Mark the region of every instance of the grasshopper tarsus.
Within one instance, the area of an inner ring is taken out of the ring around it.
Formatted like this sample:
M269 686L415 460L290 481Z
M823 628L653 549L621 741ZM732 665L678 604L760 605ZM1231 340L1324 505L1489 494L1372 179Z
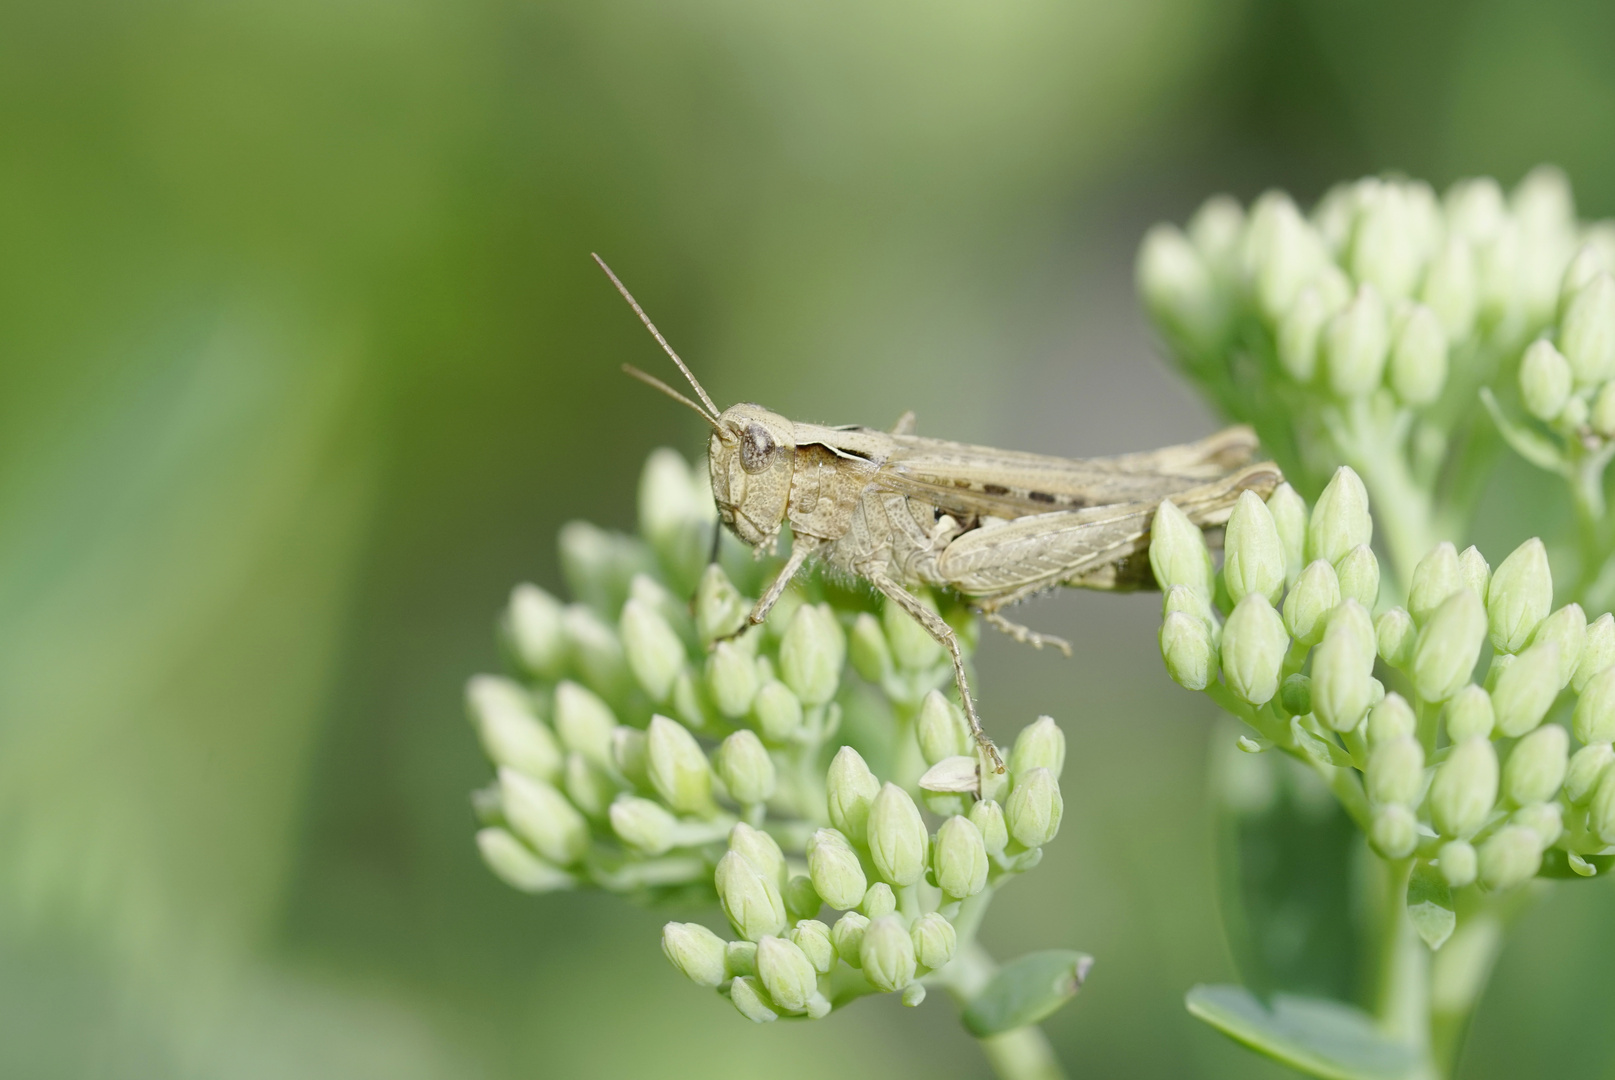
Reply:
M988 624L1018 642L1040 650L1046 646L1059 650L1067 659L1073 655L1072 645L1063 638L1034 631L1023 625L1011 621L995 611L982 611L983 617Z

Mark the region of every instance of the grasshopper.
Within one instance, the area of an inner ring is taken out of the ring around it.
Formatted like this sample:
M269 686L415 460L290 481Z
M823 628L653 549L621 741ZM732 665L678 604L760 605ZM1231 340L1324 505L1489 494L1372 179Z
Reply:
M596 254L595 260L694 389L700 404L630 364L624 371L697 412L712 429L708 450L711 487L721 523L757 552L772 552L787 522L793 539L788 560L748 614L748 625L760 625L792 579L815 554L837 573L861 578L917 621L950 655L956 686L974 738L999 773L1003 760L979 723L955 631L910 590L918 585L946 588L962 596L994 627L1020 642L1072 654L1068 643L1009 621L1001 609L1059 585L1116 591L1156 588L1148 558L1151 522L1161 502L1169 499L1202 529L1213 530L1225 524L1243 490L1269 494L1283 479L1275 463L1254 460L1257 438L1249 427L1233 427L1193 443L1112 458L1066 459L917 436L912 412L905 413L891 430L801 423L750 402L721 411L615 274Z

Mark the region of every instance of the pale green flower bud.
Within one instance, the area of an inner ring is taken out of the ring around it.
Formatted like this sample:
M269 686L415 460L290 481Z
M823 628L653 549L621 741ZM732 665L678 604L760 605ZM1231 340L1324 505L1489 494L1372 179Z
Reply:
M1557 696L1560 686L1558 678L1560 667L1558 646L1550 641L1534 645L1519 654L1516 660L1499 677L1491 693L1495 713L1497 732L1508 737L1517 737L1535 729L1541 722Z
M660 803L647 799L624 795L612 802L609 812L610 822L615 834L626 844L637 851L650 856L660 855L669 849L677 821Z
M617 722L610 708L595 694L581 685L568 681L564 681L557 686L554 701L554 721L557 735L565 748L603 765L611 765L613 761L613 740Z
M725 968L731 976L755 976L757 946L755 942L743 939L725 942Z
M1242 261L1251 280L1260 309L1270 320L1278 317L1291 305L1297 294L1316 274L1328 258L1322 240L1296 208L1288 196L1279 192L1267 192L1252 207L1251 222L1246 234Z
M910 934L918 964L933 970L940 968L952 960L957 944L957 934L952 924L940 914L932 912L920 916L911 928Z
M1524 806L1510 817L1510 824L1531 829L1537 836L1541 847L1545 849L1553 845L1563 833L1563 811L1560 803L1555 802L1540 802Z
M639 729L620 725L613 730L612 749L612 759L618 773L634 786L648 786L648 742L645 732Z
M906 791L894 784L886 783L871 802L867 820L867 844L877 873L886 881L898 886L911 885L923 876L927 860L929 837L920 811Z
M1401 859L1411 854L1416 847L1418 835L1415 815L1409 807L1399 804L1387 804L1376 809L1370 825L1369 840L1374 850L1386 859Z
M1411 615L1403 608L1392 608L1381 614L1376 622L1376 643L1378 653L1390 666L1404 671L1412 661L1418 633Z
M1522 360L1518 377L1520 392L1527 411L1539 419L1549 422L1559 415L1567 403L1572 387L1572 371L1569 363L1547 339L1538 339L1527 348Z
M1355 600L1366 610L1371 610L1378 598L1380 579L1379 565L1371 549L1364 545L1358 545L1341 558L1335 568L1342 597Z
M553 734L534 714L531 701L525 690L511 680L478 674L469 681L466 691L467 710L486 754L495 765L509 767L539 779L553 781L560 773L563 759L561 750Z
M1220 628L1220 622L1208 598L1191 587L1179 585L1166 589L1163 595L1163 619L1174 612L1183 612L1203 622L1212 632L1214 639Z
M675 678L686 662L686 651L676 632L654 608L638 599L629 599L623 608L620 626L623 650L629 668L637 682L654 703L665 702L670 693Z
M1389 693L1370 711L1367 726L1367 737L1371 748L1377 748L1385 743L1414 736L1417 726L1416 717L1410 705L1399 694Z
M1158 224L1149 230L1141 247L1136 271L1138 288L1152 316L1196 348L1207 348L1213 343L1225 319L1224 305L1209 269L1195 249L1174 225Z
M1448 344L1447 335L1440 319L1433 310L1423 305L1415 305L1400 326L1390 353L1388 376L1392 389L1402 401L1414 406L1428 405L1439 397L1446 380L1448 367Z
M1561 608L1539 624L1531 639L1533 647L1551 642L1558 648L1559 662L1557 682L1560 690L1567 685L1578 666L1587 638L1587 620L1580 604L1570 603Z
M654 715L647 730L648 777L653 788L674 811L681 813L704 814L712 809L712 772L706 757L693 736L681 725L665 716Z
M1441 835L1465 840L1483 825L1496 800L1499 778L1498 764L1495 751L1490 741L1481 737L1471 737L1453 745L1447 759L1438 766L1429 791L1428 801L1433 823Z
M1441 604L1452 594L1466 585L1456 549L1452 543L1443 541L1425 555L1415 567L1410 582L1407 609L1417 623L1422 626ZM1484 597L1484 591L1477 594Z
M1478 858L1475 849L1467 841L1454 840L1443 844L1438 853L1438 864L1443 876L1452 888L1461 888L1475 881L1478 871Z
M1227 195L1217 195L1206 200L1190 219L1186 231L1196 250L1214 274L1228 278L1236 271L1240 245L1245 229L1245 213L1238 201Z
M1475 546L1471 545L1462 552L1459 557L1460 574L1464 584L1483 599L1487 594L1490 578L1490 566Z
M907 670L923 670L934 666L943 660L943 647L913 618L897 604L887 601L883 607L882 624L892 657L898 667ZM937 607L929 596L922 593L919 598L924 606L934 611Z
M1595 432L1607 439L1615 437L1615 381L1605 383L1594 397L1589 416L1589 424Z
M1163 500L1153 519L1149 557L1154 578L1163 590L1179 584L1190 587L1209 598L1213 595L1214 587L1212 562L1202 531L1169 500Z
M1479 686L1470 683L1457 692L1448 702L1445 708L1445 721L1448 738L1454 743L1478 736L1490 738L1495 725L1495 715L1491 695Z
M1540 838L1534 829L1518 825L1508 825L1501 829L1482 844L1478 850L1478 870L1480 880L1494 890L1504 890L1521 884L1535 875L1540 866L1543 849Z
M718 748L715 762L718 774L732 797L744 806L764 803L775 791L777 780L774 762L755 733L749 730L739 730L728 736Z
M605 623L589 608L580 604L572 604L563 611L562 622L570 650L583 681L592 689L603 695L613 696L625 687L629 674L621 643L613 629Z
M1500 654L1494 656L1487 672L1485 685L1488 691L1493 690L1501 676L1519 658L1511 654Z
M719 641L707 659L705 676L706 688L714 705L722 715L731 719L743 716L750 710L759 686L758 670L754 655L737 641Z
M1565 796L1573 806L1584 806L1599 787L1611 764L1615 762L1615 750L1608 741L1585 745L1571 758L1564 783Z
M755 976L740 976L731 981L730 1000L742 1015L756 1023L772 1022L778 1018L778 1013Z
M1283 662L1289 646L1289 637L1282 619L1263 594L1251 593L1238 603L1224 628L1222 638L1221 662L1229 688L1241 699L1256 705L1265 704L1277 691Z
M601 767L580 754L575 752L567 754L563 771L563 788L570 801L589 816L598 818L605 815L609 806L620 790L620 785Z
M852 909L861 903L867 889L867 880L856 853L843 835L834 829L821 829L814 833L805 848L810 875L815 889L826 904L834 908L844 910Z
M1355 546L1371 544L1373 527L1369 512L1367 492L1361 480L1351 468L1341 466L1321 494L1312 512L1307 535L1308 560L1321 558L1334 565Z
M692 728L705 729L715 720L715 710L704 687L704 675L687 666L676 678L671 695L671 709L674 717Z
M788 915L792 919L810 918L816 916L823 905L823 901L807 875L798 874L790 876L782 893Z
M704 642L709 642L738 632L745 623L750 607L718 564L712 563L705 569L699 583L695 599L695 612L697 632Z
M1033 723L1023 728L1017 736L1009 761L1010 773L1018 777L1033 768L1046 767L1057 780L1063 771L1066 749L1065 735L1051 717L1041 716Z
M891 669L893 662L887 642L879 621L872 615L866 612L858 614L849 637L849 660L859 675L868 681L878 684Z
M872 920L894 913L896 909L896 901L895 894L889 885L883 882L877 882L868 888L859 906L859 911Z
M1412 805L1417 801L1423 784L1424 755L1418 740L1410 735L1406 735L1379 742L1369 755L1365 775L1365 787L1371 802L1384 804L1393 803Z
M970 737L962 715L938 690L932 690L924 697L916 723L916 737L923 756L929 766L949 757L964 755L970 752Z
M1598 275L1606 270L1603 257L1595 243L1586 243L1581 246L1566 267L1560 286L1558 311L1561 319L1570 302L1581 289L1592 282Z
M1553 583L1544 545L1539 538L1532 538L1521 545L1503 561L1492 577L1486 597L1493 645L1501 652L1518 653L1530 639L1538 624L1548 615L1552 603Z
M1379 384L1387 361L1390 337L1388 311L1380 293L1374 286L1364 283L1344 309L1330 319L1324 328L1321 340L1321 352L1329 387L1336 396L1347 399L1365 396Z
M1241 494L1227 523L1225 535L1223 576L1230 598L1237 602L1249 593L1261 594L1272 604L1278 601L1285 584L1284 551L1273 519L1261 497L1254 491L1247 490Z
M829 928L825 923L814 919L802 919L786 935L805 955L818 974L828 974L836 962L836 955Z
M498 770L500 803L506 820L512 831L549 862L561 866L569 865L580 859L587 849L589 841L588 826L582 814L555 787L507 768Z
M1211 630L1202 619L1181 611L1174 611L1167 614L1160 631L1160 646L1169 676L1180 685L1191 690L1203 690L1215 676L1216 659ZM1174 592L1184 587L1175 585Z
M1035 768L1019 778L1003 810L1009 834L1025 848L1035 848L1047 843L1057 834L1063 812L1063 801L1057 781L1047 768Z
M895 916L887 916L871 921L863 932L859 950L862 969L867 980L879 990L890 992L901 990L913 980L916 972L916 959L913 941L902 920Z
M861 966L861 947L864 934L870 924L868 918L855 911L846 911L831 928L831 939L838 956L852 967L856 968Z
M1313 711L1311 695L1311 681L1309 677L1298 673L1293 673L1285 678L1280 687L1278 698L1283 712L1291 716L1305 716Z
M1604 844L1615 844L1615 781L1610 778L1615 775L1615 771L1606 767L1603 771L1597 788L1593 795L1588 808L1588 827ZM1601 746L1607 744L1595 744Z
M751 941L760 941L763 936L780 934L787 926L787 915L777 882L777 874L758 867L739 851L730 850L719 860L714 878L720 902L727 917L740 935Z
M758 942L756 961L758 979L778 1007L791 1012L805 1011L809 1000L818 992L817 973L812 963L802 949L788 939L775 936L763 936Z
M1604 382L1615 375L1615 279L1606 273L1600 273L1578 291L1566 307L1557 335L1559 347L1574 374L1576 385L1583 386Z
M1515 746L1503 768L1502 781L1504 795L1518 807L1546 801L1556 796L1565 777L1568 763L1568 733L1559 724L1547 724L1538 728L1520 740Z
M829 607L822 605L803 605L792 620L781 642L779 656L781 678L806 706L827 704L834 696L839 684L846 653L845 636Z
M1396 183L1381 183L1362 191L1345 261L1353 276L1361 281L1370 282L1390 298L1403 298L1410 294L1422 275L1427 237L1420 225L1420 207L1407 187Z
M856 750L849 746L843 746L833 759L827 774L827 801L830 820L839 831L854 842L864 842L871 805L881 790L880 784Z
M1320 337L1324 326L1332 312L1320 290L1313 285L1301 291L1280 319L1276 333L1276 346L1279 359L1286 372L1297 382L1305 384L1311 382L1317 370Z
M729 850L740 854L759 870L771 876L776 886L782 889L787 884L789 871L783 852L774 838L764 831L753 827L744 822L738 822L731 828L728 838Z
M1566 401L1565 406L1555 421L1557 426L1572 431L1578 431L1587 425L1590 413L1587 401L1580 396L1572 396Z
M563 605L543 589L531 584L519 584L513 590L503 620L504 635L514 657L525 673L547 681L557 679L565 669L568 647L563 626Z
M752 710L758 729L769 743L780 744L787 742L802 726L804 715L801 702L785 683L773 680L763 684L753 699Z
M1304 565L1305 543L1307 524L1307 508L1304 501L1288 483L1283 483L1267 499L1267 507L1274 521L1285 556L1287 582L1293 583L1300 574Z
M1589 625L1584 644L1571 685L1574 692L1581 693L1592 678L1615 665L1615 616L1605 613Z
M1000 854L1008 843L1008 830L1003 810L995 800L984 799L973 803L968 812L968 817L982 835L988 853Z
M479 851L486 865L505 883L523 892L538 893L571 888L577 883L573 876L537 857L515 836L503 828L488 827L477 831L476 840Z
M1375 698L1372 675L1374 633L1365 611L1355 600L1346 600L1336 609L1312 658L1311 691L1313 711L1324 725L1335 731L1350 731L1357 727L1373 704Z
M1615 739L1615 668L1610 668L1591 678L1585 685L1573 714L1573 727L1577 739L1586 744L1607 743Z
M699 986L717 987L726 978L725 953L725 942L708 928L696 923L668 922L663 929L661 943L663 953L676 968Z
M966 817L954 816L947 819L938 830L933 853L936 883L946 895L955 899L962 899L979 893L985 886L989 868L987 848L980 830Z
M1445 701L1468 683L1487 633L1487 611L1480 599L1467 589L1462 589L1447 598L1432 616L1418 637L1410 667L1410 672L1418 695L1426 701L1435 702Z
M1429 265L1420 297L1437 315L1451 340L1460 341L1468 336L1474 325L1478 304L1478 289L1474 260L1468 244L1462 236L1449 237Z

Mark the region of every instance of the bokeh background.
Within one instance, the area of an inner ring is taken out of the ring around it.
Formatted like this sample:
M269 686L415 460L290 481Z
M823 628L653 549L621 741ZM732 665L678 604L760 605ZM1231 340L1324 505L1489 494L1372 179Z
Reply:
M1437 183L1488 172L1511 184L1539 160L1567 169L1585 217L1615 214L1615 7L1590 0L1337 0L796 3L494 0L16 0L0 6L0 1075L37 1078L978 1077L987 1071L947 1008L868 1001L824 1024L753 1027L673 972L655 945L662 915L589 894L524 897L496 883L475 858L466 793L486 775L459 705L464 677L497 663L491 623L511 584L523 578L559 590L553 535L569 517L630 526L637 467L655 445L701 450L698 422L617 373L624 360L661 370L654 347L587 258L606 255L724 403L756 399L801 419L882 424L914 407L923 432L1070 455L1135 450L1206 433L1217 423L1158 358L1131 294L1131 254L1145 227L1224 189L1246 199L1275 184L1310 202L1333 180L1395 168ZM1080 643L1069 663L988 637L980 658L982 698L1001 733L1047 710L1071 733L1066 826L1045 864L996 903L985 937L997 952L1080 946L1100 957L1087 992L1046 1025L1074 1076L1279 1076L1183 1012L1187 986L1234 976L1217 915L1209 764L1227 740L1204 705L1169 684L1154 650L1155 600L1069 594L1041 601L1025 618ZM1615 1069L1615 894L1598 883L1560 890L1525 920L1478 1015L1464 1077L1607 1076ZM1493 513L1494 551L1530 533L1530 522ZM1507 466L1495 480L1494 507L1532 480Z

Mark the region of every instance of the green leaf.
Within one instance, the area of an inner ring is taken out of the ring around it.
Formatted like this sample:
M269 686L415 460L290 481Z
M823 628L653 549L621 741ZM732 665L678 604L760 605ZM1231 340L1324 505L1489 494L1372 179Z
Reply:
M1572 868L1567 851L1556 847L1548 850L1544 855L1539 874L1543 878L1584 880L1605 875L1615 866L1615 855L1580 855L1584 869L1579 871ZM1589 868L1594 874L1586 873Z
M1192 989L1185 998L1189 1012L1238 1042L1284 1064L1324 1080L1403 1080L1415 1076L1419 1061L1409 1047L1381 1036L1370 1017L1360 1010L1334 1001L1279 994L1266 1006L1242 986L1199 986Z
M1430 949L1438 950L1452 934L1457 922L1449 884L1439 870L1426 861L1421 861L1416 864L1410 877L1406 898L1408 915L1417 933Z
M961 1019L967 1029L976 1037L985 1037L1039 1022L1053 1013L1080 990L1093 961L1091 956L1068 950L1048 950L1025 955L1002 968L963 1013Z

